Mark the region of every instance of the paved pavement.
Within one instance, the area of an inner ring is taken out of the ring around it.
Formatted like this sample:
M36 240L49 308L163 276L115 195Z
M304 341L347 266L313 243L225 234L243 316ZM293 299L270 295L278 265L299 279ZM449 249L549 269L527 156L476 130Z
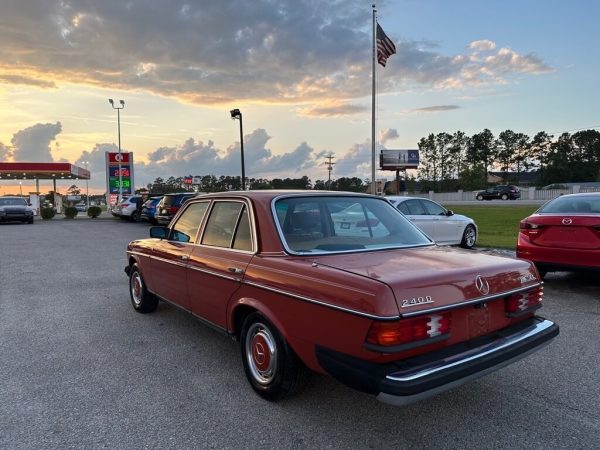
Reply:
M38 221L33 225L0 224L0 449L187 448L396 448L469 449L512 448L543 449L554 448L600 448L600 305L598 277L551 274L545 284L546 299L542 314L560 324L561 336L549 346L525 360L435 398L402 409L383 404L368 395L351 390L325 376L313 375L307 387L297 396L273 405L255 395L244 378L238 344L220 335L172 306L161 304L155 314L139 315L129 306L124 251L127 241L147 236L148 225L109 218L102 220L85 219Z

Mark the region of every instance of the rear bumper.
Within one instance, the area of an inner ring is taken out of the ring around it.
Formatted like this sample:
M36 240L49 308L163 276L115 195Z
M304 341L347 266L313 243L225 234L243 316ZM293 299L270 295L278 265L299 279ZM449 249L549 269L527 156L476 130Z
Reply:
M593 269L600 270L600 250L596 249L579 249L548 247L543 247L534 244L519 235L516 251L516 257L529 260L533 262L538 266L551 271L556 270Z
M378 399L384 402L396 405L406 405L440 393L490 373L521 359L545 346L558 335L559 329L556 324L543 318L535 317L525 322L465 343L459 344L427 354L388 364L376 364L317 346L316 352L319 363L329 374L343 383L361 391L376 394Z

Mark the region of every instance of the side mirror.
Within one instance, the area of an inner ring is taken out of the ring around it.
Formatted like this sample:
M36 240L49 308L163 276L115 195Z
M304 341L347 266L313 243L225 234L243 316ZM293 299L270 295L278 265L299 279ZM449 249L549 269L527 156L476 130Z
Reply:
M150 228L150 237L153 238L163 239L167 238L169 231L170 230L166 227L160 226L154 226Z
M451 210L447 210L447 211L446 215L449 216L453 216L454 214L455 213Z

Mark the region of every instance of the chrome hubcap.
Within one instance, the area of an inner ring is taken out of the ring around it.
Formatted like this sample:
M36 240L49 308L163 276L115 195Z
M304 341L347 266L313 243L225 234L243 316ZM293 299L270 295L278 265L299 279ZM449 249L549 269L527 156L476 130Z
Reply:
M465 240L466 244L470 247L474 245L475 244L476 234L474 229L470 227L466 229L465 236Z
M277 351L274 338L270 331L264 324L258 323L254 323L249 328L246 335L245 348L247 363L253 378L261 385L268 385L273 379L276 373Z
M142 300L143 285L141 277L138 272L134 272L131 278L130 285L131 292L133 301L137 307L140 305Z

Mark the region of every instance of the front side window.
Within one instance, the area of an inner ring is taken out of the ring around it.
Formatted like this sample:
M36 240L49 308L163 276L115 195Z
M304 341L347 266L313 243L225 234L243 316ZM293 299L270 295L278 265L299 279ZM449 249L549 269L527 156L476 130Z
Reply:
M317 197L290 197L277 200L274 206L274 218L277 222L283 242L291 252L304 254L309 253L321 253L368 250L428 245L432 242L393 206L383 199L355 196L319 196Z
M208 202L203 202L199 203L194 203L188 206L173 226L171 231L170 240L181 242L195 242L197 232L208 207Z
M429 215L446 215L446 210L442 207L436 203L427 200L423 200L422 202L425 206L426 210L427 210Z

